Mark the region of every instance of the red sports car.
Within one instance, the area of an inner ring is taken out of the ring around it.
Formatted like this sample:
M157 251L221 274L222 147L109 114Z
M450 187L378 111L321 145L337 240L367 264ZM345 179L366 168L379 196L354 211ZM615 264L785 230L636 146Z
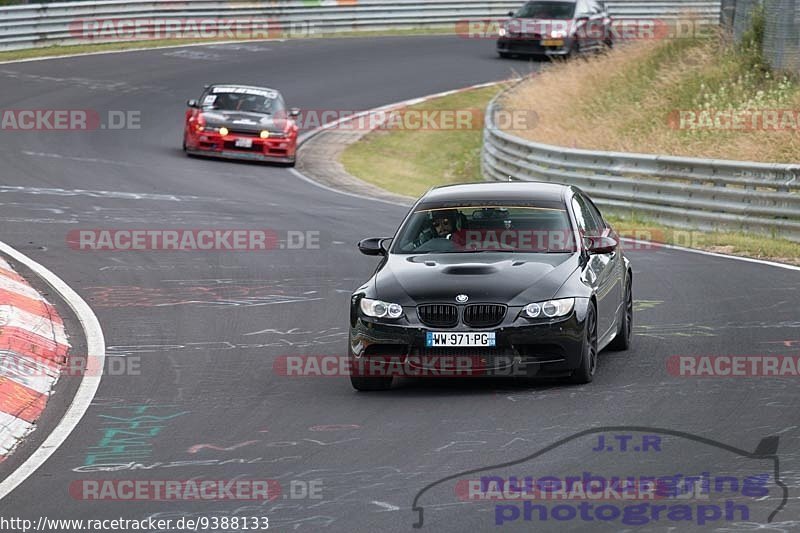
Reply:
M299 115L299 109L293 108L287 111L283 98L278 91L270 88L226 84L206 86L199 100L188 100L185 121L183 148L187 154L282 163L293 167L295 163L298 128L294 119Z

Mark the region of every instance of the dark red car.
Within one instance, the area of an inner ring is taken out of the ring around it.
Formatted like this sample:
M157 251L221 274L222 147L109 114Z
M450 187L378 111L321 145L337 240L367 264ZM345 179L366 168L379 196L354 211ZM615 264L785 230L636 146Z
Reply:
M287 110L280 92L269 88L228 84L207 85L199 100L188 100L185 121L183 148L186 154L281 163L291 166L295 164L298 128L294 119L300 114L297 108Z

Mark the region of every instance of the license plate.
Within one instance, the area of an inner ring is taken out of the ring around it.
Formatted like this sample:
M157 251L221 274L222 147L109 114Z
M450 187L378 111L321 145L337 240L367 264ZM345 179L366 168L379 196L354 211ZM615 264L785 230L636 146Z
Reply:
M426 347L491 347L495 346L495 332L426 332Z
M235 141L235 145L236 147L245 148L251 148L252 146L252 139L246 138L236 138Z
M541 41L541 45L544 46L563 46L565 42L561 39L547 39Z

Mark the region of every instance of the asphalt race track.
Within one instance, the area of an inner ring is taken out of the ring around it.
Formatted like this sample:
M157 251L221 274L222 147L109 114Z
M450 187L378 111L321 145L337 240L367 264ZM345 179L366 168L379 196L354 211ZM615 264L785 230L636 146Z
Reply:
M359 254L354 243L362 237L393 234L406 208L338 194L316 186L279 167L186 158L179 148L185 99L197 97L204 83L222 81L273 86L283 91L289 105L309 109L362 109L506 77L532 68L527 62L497 60L492 43L445 37L395 37L203 46L0 65L0 109L140 110L142 129L86 132L0 132L0 238L60 275L91 305L103 326L109 359L125 357L138 362L140 372L104 376L92 406L71 436L44 465L0 503L0 514L25 518L148 518L269 516L271 530L335 532L409 531L418 517L411 504L425 486L450 475L524 458L545 446L579 431L607 426L645 426L685 432L753 452L763 437L779 435L780 478L788 488L788 502L774 518L778 530L799 528L800 404L796 379L768 377L691 378L669 375L666 362L671 355L796 355L800 347L800 272L765 265L668 249L631 250L636 305L634 347L629 352L602 352L595 382L587 386L503 380L403 380L387 393L355 393L346 377L286 377L274 372L273 362L283 355L345 355L348 295L371 275L377 260ZM66 243L69 230L105 228L268 228L285 237L287 231L319 231L319 249L278 249L267 252L95 252L74 250ZM593 452L595 437L554 449L524 473L562 475L592 471L629 473L646 464L648 472L734 472L744 461L692 441L665 440L663 451ZM90 479L234 479L238 477L280 480L285 496L269 502L84 501L69 493L71 482ZM464 503L442 484L420 497L426 511L423 531L479 531L494 528L494 503ZM145 425L130 424L136 446L113 451L108 444L110 422L152 416ZM525 524L521 518L497 530L586 530L585 520ZM288 487L321 479L322 498L292 497ZM699 529L735 531L747 529L737 521L708 524ZM593 522L593 528L616 532L620 524ZM779 498L773 490L767 502L777 508ZM644 530L665 530L667 526L650 523ZM91 465L118 464L116 472ZM754 511L750 522L767 522Z

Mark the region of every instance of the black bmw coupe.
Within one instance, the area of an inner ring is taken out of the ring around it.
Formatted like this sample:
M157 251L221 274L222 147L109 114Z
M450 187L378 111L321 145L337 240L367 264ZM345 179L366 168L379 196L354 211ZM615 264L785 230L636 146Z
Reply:
M576 187L549 183L508 182L455 185L433 188L414 204L393 238L368 238L357 243L361 253L383 257L373 277L352 294L350 310L349 363L352 385L359 390L387 390L397 376L546 376L567 378L574 383L590 383L596 371L598 352L605 348L624 350L630 346L633 318L632 269L620 246L618 236L586 194Z

